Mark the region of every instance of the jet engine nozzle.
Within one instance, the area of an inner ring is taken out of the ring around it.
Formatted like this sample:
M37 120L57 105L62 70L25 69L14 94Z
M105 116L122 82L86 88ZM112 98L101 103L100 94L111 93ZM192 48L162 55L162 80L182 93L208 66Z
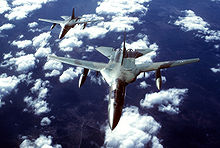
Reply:
M79 86L78 84L79 88L84 84L84 83L87 77L89 69L84 68L83 72L80 77L79 82Z
M56 22L55 24L54 22L50 29L51 30L56 26Z
M156 72L156 85L159 91L161 88L162 82L160 69L157 69Z

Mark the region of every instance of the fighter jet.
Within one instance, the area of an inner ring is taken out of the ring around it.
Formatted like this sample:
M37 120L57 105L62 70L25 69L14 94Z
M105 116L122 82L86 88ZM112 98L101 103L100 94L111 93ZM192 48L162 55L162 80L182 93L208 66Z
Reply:
M62 28L60 33L59 38L62 39L70 29L75 27L76 24L84 24L83 27L84 30L85 28L86 27L88 22L102 21L104 19L94 20L81 21L79 20L83 17L80 16L76 17L75 15L74 8L73 9L71 18L70 16L61 16L61 18L65 19L63 20L55 20L43 19L39 18L40 22L41 21L52 23L53 23L53 24L50 29L52 30L56 25L57 24L59 24Z
M80 88L85 81L89 70L93 70L101 73L103 77L108 84L110 89L109 90L108 116L109 121L109 125L112 131L116 127L119 121L122 114L123 105L126 92L126 86L130 83L134 82L140 73L152 71L156 71L156 85L158 89L161 89L161 85L162 83L160 70L166 68L197 62L199 61L199 58L188 59L182 60L173 61L157 62L151 63L135 64L135 59L145 55L154 50L149 49L139 49L131 50L133 49L126 50L125 41L125 36L124 34L123 48L115 49L112 47L99 47L95 49L98 51L109 59L109 63L95 62L90 61L68 58L49 55L49 59L53 59L57 61L76 66L84 68L84 70L79 80L79 86Z

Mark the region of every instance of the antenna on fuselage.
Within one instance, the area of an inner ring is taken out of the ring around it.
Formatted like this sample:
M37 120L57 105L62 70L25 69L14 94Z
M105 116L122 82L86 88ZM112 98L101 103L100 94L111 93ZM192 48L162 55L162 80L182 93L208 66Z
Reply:
M125 59L126 49L125 43L126 41L126 27L124 33L123 47L123 57L121 65L123 65L124 57Z

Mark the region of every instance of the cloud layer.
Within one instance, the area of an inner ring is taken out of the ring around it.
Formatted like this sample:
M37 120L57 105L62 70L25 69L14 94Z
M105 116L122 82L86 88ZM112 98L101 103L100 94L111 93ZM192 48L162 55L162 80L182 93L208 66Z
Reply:
M6 0L0 0L3 2L0 2L0 14L5 13L5 15L4 15L7 19L11 20L15 19L16 20L20 20L25 18L33 11L41 8L43 4L47 4L46 3L55 1L57 0L40 0L36 1L30 0L14 0L9 3L11 4L8 4Z
M182 30L187 31L193 31L193 30L197 31L196 37L197 36L204 38L206 42L214 41L219 40L220 40L220 31L212 30L210 29L211 25L205 21L199 16L195 16L197 15L191 10L186 10L181 12L184 13L185 16L183 17L178 17L178 20L175 21L174 24L181 27Z
M162 148L163 146L159 143L159 139L156 136L158 132L161 127L161 125L155 121L153 117L146 115L148 114L142 115L140 114L137 107L132 106L130 107L126 107L123 111L123 113L118 125L117 126L112 132L107 124L105 128L106 131L105 136L105 146L108 147L132 148L134 147L137 148L144 148L148 143L152 144L153 147Z
M20 145L20 148L62 148L62 146L58 144L52 145L52 138L53 137L49 136L40 135L37 139L34 140L30 140L26 138L25 139Z
M4 73L0 75L0 107L5 104L2 100L3 97L10 94L17 86L20 81L20 79L15 76L8 76L6 75L8 74Z
M154 93L148 94L145 95L145 98L140 101L140 105L143 107L149 108L153 108L154 106L158 106L158 110L162 112L165 112L173 114L179 113L179 106L184 96L187 94L188 90L189 89L183 89L171 88L171 89L159 91Z

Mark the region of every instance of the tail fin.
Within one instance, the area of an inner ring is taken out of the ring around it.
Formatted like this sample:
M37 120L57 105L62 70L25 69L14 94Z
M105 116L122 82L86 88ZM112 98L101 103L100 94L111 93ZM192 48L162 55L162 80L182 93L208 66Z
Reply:
M123 57L121 65L123 65L124 57L125 59L126 49L125 43L126 41L126 30L125 28L124 35L123 48Z
M71 19L75 19L75 9L73 7L72 15Z

